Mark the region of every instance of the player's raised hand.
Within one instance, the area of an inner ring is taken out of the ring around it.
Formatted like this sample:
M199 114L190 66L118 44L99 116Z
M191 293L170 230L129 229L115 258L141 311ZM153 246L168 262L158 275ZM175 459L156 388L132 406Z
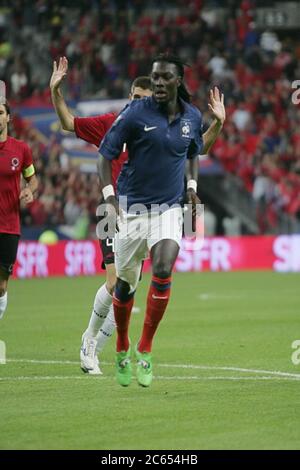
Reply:
M19 198L20 200L25 202L25 204L30 204L34 199L33 194L30 188L29 187L25 187L27 188L22 189L20 193Z
M211 112L216 119L223 125L224 122L226 118L226 113L224 103L224 93L220 94L219 90L215 85L214 89L210 90L209 101L208 106Z
M53 62L53 70L52 75L50 81L50 89L53 91L57 91L62 81L67 74L68 66L68 62L67 58L64 56L59 58L58 65L56 61Z

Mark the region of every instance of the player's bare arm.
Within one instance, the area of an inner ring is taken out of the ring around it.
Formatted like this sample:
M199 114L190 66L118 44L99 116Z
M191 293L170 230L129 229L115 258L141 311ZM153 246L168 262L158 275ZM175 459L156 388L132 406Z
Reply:
M21 191L19 196L20 200L25 202L25 204L30 204L34 199L35 193L37 192L38 186L38 181L36 175L32 175L31 177L27 178L26 179L26 185Z
M210 91L208 107L214 118L214 120L210 126L207 130L203 135L203 152L204 154L208 153L211 147L212 147L221 131L226 118L226 113L224 103L224 95L220 93L219 89L215 86L214 89Z
M199 165L199 161L198 156L192 159L187 159L186 163L185 172L186 180L188 181L192 179L196 179L197 182L198 177Z
M117 218L120 212L118 203L113 187L112 182L111 161L107 160L100 153L97 165L100 184L102 188L102 192L106 203L106 209L107 215L109 222L113 225L118 229L117 224Z
M186 177L188 184L186 196L188 202L192 203L194 208L195 205L200 203L200 200L197 195L197 186L192 184L193 180L197 185L199 168L199 163L198 156L195 157L187 160L185 172Z
M193 225L193 229L195 232L196 225L197 205L202 204L197 194L197 186L199 166L198 154L195 158L189 159L186 168L187 186L186 197L187 203L192 205Z
M68 68L68 61L66 57L60 57L58 64L55 60L53 63L53 70L52 75L50 80L50 84L51 96L53 105L61 123L63 130L74 131L74 117L68 108L66 104L60 87L62 82L67 74Z

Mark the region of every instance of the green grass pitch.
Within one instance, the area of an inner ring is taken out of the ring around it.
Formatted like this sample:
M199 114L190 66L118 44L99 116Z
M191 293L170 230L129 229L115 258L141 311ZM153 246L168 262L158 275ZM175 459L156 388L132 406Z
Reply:
M300 274L252 273L224 273L174 274L171 301L154 343L154 381L149 389L140 388L134 379L130 387L122 388L114 380L114 337L101 356L104 375L100 377L84 376L79 367L79 351L81 335L87 324L95 292L104 278L62 278L10 281L9 290L9 306L4 318L0 323L0 339L7 344L7 364L0 366L0 449L178 449L300 449L300 366L292 363L292 342L300 338ZM144 306L150 277L145 275L138 290L135 305L141 308L141 312L132 315L131 328L132 344L138 339L144 315Z

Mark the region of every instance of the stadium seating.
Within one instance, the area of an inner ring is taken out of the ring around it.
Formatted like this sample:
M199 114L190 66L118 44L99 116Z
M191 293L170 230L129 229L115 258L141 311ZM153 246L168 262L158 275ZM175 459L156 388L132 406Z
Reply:
M217 84L225 94L227 118L222 135L212 149L209 160L212 168L217 161L226 173L230 173L242 181L244 190L251 194L257 211L257 222L261 233L276 232L280 215L284 213L300 224L300 115L299 104L293 102L291 84L299 76L300 50L298 41L291 35L269 31L263 32L256 27L254 2L247 0L240 2L229 2L232 7L222 8L224 2L195 0L158 2L122 1L110 2L103 0L98 2L72 2L72 7L66 2L39 2L39 7L32 10L28 1L21 9L21 3L7 4L0 33L0 78L6 81L13 110L20 105L49 104L48 84L53 60L64 54L68 57L70 65L66 87L66 97L76 101L88 98L123 98L127 96L130 82L135 76L149 73L149 58L167 48L173 50L191 66L186 68L186 81L196 104L203 112L206 125L210 120L207 105L209 88ZM40 197L30 209L23 213L23 224L49 225L66 224L66 205L73 197L79 212L87 209L93 222L98 196L97 182L94 175L78 175L75 167L63 164L63 151L54 135L46 145L36 131L16 116L11 130L16 136L27 139L33 148L35 162L41 181Z

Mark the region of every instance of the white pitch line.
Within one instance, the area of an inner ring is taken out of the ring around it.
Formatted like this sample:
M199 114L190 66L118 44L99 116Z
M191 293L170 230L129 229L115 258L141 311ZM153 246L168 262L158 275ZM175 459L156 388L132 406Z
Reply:
M83 376L29 376L9 377L0 377L0 381L16 381L45 380L68 380L72 379L79 380L87 380L87 376ZM111 377L106 376L102 377L101 375L101 379L106 379ZM98 378L100 377L95 376L92 377L100 379Z
M203 365L181 364L156 364L156 367L179 368L185 369L206 370L232 371L239 372L243 372L261 374L265 374L277 376L288 377L293 377L300 380L300 374L278 371L269 370L255 369L226 366L211 366ZM55 360L46 360L24 359L7 359L7 362L22 363L45 364L58 364L62 365L67 364L74 365L78 365L80 361L71 361L67 360L63 361ZM102 362L103 365L112 365L112 363L106 362Z
M219 366L192 365L180 364L161 364L158 366L163 367L182 368L189 369L212 370L234 371L239 372L243 372L260 373L286 377L292 377L300 379L300 374L297 374L279 371L274 371L258 369L241 368L237 367Z
M299 381L300 377L296 378L294 377L260 376L251 376L247 377L247 376L242 377L232 376L189 376L185 377L181 376L173 377L174 376L169 377L165 376L156 376L153 378L164 380L205 380L220 380L241 381L246 380L250 381L269 380L284 380Z
M261 381L259 380L266 381L270 380L272 381L276 380L279 381L284 380L299 381L300 378L288 377L262 376L241 377L231 376L164 376L154 376L154 379L159 380L166 380L173 381L171 380L198 381ZM86 376L20 376L18 377L1 377L0 381L40 381L63 380L92 380ZM95 376L94 375L93 380L97 379L99 380L110 379L114 380L113 376L104 376L99 377Z
M79 364L79 361L59 360L45 360L27 359L8 359L5 361L15 363L24 363L43 364L56 364L60 365L69 364L74 365Z

